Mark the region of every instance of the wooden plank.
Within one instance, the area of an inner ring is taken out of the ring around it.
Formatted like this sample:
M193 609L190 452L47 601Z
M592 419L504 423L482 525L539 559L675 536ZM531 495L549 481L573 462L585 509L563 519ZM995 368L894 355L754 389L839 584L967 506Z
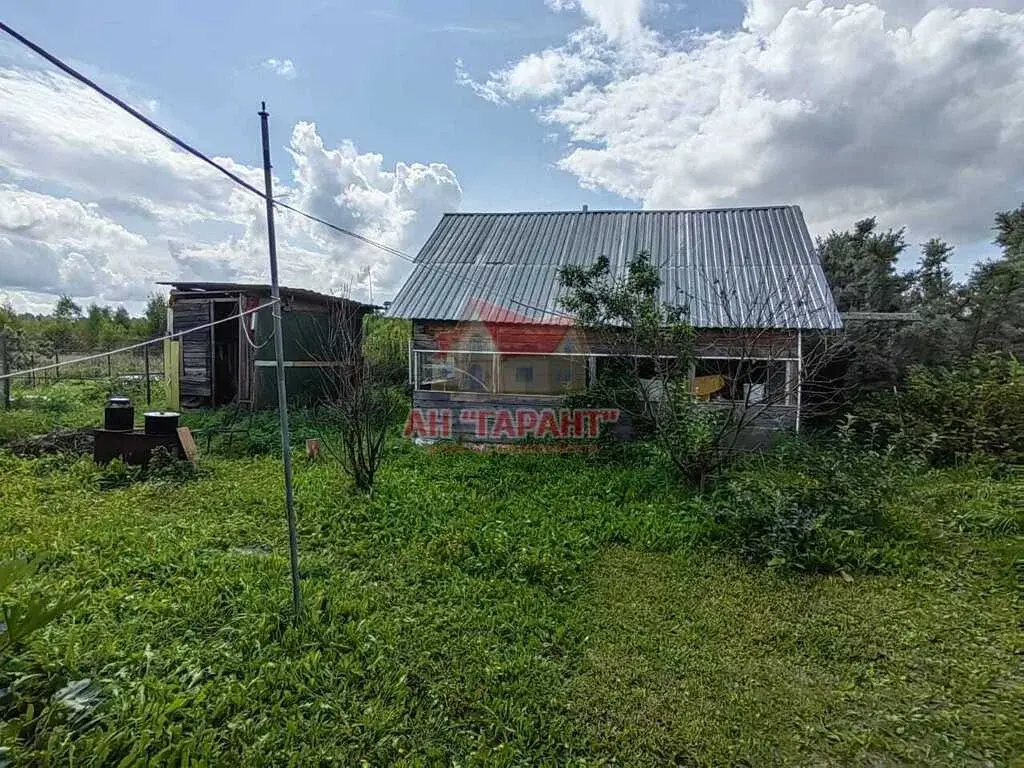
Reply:
M185 456L189 461L194 462L198 455L198 450L191 432L188 427L177 427L178 438Z
M165 386L167 402L167 408L174 410L180 409L180 341L167 339L164 343L164 358Z

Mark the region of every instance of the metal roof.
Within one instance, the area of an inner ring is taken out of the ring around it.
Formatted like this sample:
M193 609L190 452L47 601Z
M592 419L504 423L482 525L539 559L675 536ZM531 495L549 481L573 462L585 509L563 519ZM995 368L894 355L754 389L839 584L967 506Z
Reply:
M269 296L271 292L270 284L246 283L209 282L182 281L156 282L157 285L170 286L175 292L184 293L203 293L260 295ZM284 286L279 286L280 295L285 299L294 298L301 298L311 302L324 304L343 303L364 307L369 310L380 308L375 305L366 304L342 297L324 294L305 289L291 288Z
M588 211L533 213L446 213L416 258L416 266L389 308L389 316L428 320L469 320L483 306L504 310L503 322L538 323L565 323L566 317L558 302L561 293L557 270L567 264L587 265L601 255L609 257L613 275L624 275L628 263L637 252L646 251L660 270L662 302L687 307L694 327L723 328L729 327L831 329L843 326L813 242L798 206L767 207L677 211Z

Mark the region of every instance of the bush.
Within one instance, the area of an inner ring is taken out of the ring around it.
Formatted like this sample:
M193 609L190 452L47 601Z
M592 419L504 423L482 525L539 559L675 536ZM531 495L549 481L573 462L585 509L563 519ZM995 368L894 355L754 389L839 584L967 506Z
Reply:
M976 455L990 456L1006 464L1024 463L1024 365L1012 357L986 354L976 356L947 368L913 368L903 391L874 397L855 411L862 436L872 431L904 453L920 453L934 466L950 466Z
M757 460L752 460L727 471L712 497L713 513L727 539L737 546L749 560L772 566L819 572L877 570L889 564L892 527L887 510L909 467L905 461L896 462L890 452L857 447L846 434L833 443L817 447L797 442L784 444Z

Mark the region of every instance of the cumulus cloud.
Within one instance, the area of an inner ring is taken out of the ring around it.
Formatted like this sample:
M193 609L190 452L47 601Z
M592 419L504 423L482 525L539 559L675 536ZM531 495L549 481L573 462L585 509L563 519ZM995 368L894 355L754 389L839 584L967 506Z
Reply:
M268 58L261 63L264 68L285 79L294 79L298 75L295 65L291 59L287 59Z
M649 4L647 0L545 0L548 7L557 12L572 10L579 10L602 30L607 37L613 40L633 37L641 32L641 21L648 8Z
M149 245L145 238L131 232L102 214L95 205L86 205L74 200L34 192L3 184L0 188L0 286L38 292L72 292L77 295L92 295L101 287L121 297L131 285L127 262L133 256L147 250Z
M602 55L600 44L588 30L575 33L568 46L547 49L537 53L530 53L505 69L490 73L489 78L483 82L477 82L468 74L462 61L456 60L456 76L459 83L470 87L483 98L496 104L503 104L510 101L541 100L563 95L572 88L590 79L607 74L610 68Z
M4 128L4 141L0 142L0 285L5 299L20 307L38 307L43 297L66 293L81 299L126 303L136 309L160 280L267 280L265 212L263 202L83 88L54 73L0 65L0 123ZM274 180L277 195L328 220L405 251L417 249L442 212L459 207L462 192L454 172L443 163L386 163L381 155L358 152L350 142L328 150L313 124L297 124L288 150L295 165L294 176ZM409 264L286 212L278 217L279 260L284 284L329 292L349 290L356 298L365 296L367 267L373 271L376 298L406 274ZM221 156L217 162L262 188L262 170ZM279 171L288 172L282 157Z
M290 202L295 206L389 246L407 252L424 241L443 212L458 208L463 194L454 172L445 164L397 163L391 168L385 168L383 155L373 153L360 153L352 142L346 140L334 148L326 147L314 123L300 122L293 129L289 149L295 168L293 176L295 194ZM407 263L311 222L299 220L312 242L333 255L335 262L344 259L346 269L339 273L336 266L329 266L332 280L353 282L371 266L382 290L393 290L398 279L408 271Z
M848 226L859 216L878 215L888 224L909 226L912 237L945 236L964 243L989 238L993 211L1018 204L1024 164L1024 15L1018 2L931 2L924 0L823 1L749 0L743 27L709 35L694 30L675 41L650 33L583 50L579 33L556 51L561 56L596 56L591 76L554 73L539 89L523 89L518 99L535 99L540 121L567 134L569 143L559 165L586 186L610 190L650 207L683 207L788 202L801 203L815 231ZM527 55L490 76L487 82L506 102L516 100L512 77L545 53Z

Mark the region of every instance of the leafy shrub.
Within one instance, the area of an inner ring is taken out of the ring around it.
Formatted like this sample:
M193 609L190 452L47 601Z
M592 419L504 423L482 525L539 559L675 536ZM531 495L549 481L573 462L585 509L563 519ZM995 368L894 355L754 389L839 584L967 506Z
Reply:
M408 385L408 345L411 338L411 321L394 318L388 318L375 314L369 314L364 321L363 352L366 362L378 372L377 379L391 386L404 387Z
M190 428L201 450L216 454L235 457L269 455L280 455L281 450L279 417L276 410L264 410L251 413L229 407L186 412L182 422ZM289 419L293 450L302 445L304 440L321 435L322 419L317 408L289 408Z
M834 442L816 447L797 442L781 445L769 454L728 471L712 496L713 514L727 536L748 559L774 567L788 567L807 571L826 572L879 569L888 564L888 544L893 530L887 510L910 465L896 461L890 452L857 447L847 434Z
M1007 355L979 355L946 368L913 368L903 391L874 397L855 411L863 433L872 430L902 452L923 454L932 466L949 466L979 454L993 457L1008 464L1024 462L1024 364Z
M703 489L712 475L723 467L728 455L723 438L729 417L728 413L707 408L687 391L681 388L674 387L667 390L665 400L661 403L657 439L680 476L693 487Z
M160 445L152 451L149 463L143 466L130 465L116 458L107 464L95 467L94 480L96 487L102 490L107 490L126 487L138 482L180 483L196 479L201 476L201 472L197 466L188 460L180 459Z

